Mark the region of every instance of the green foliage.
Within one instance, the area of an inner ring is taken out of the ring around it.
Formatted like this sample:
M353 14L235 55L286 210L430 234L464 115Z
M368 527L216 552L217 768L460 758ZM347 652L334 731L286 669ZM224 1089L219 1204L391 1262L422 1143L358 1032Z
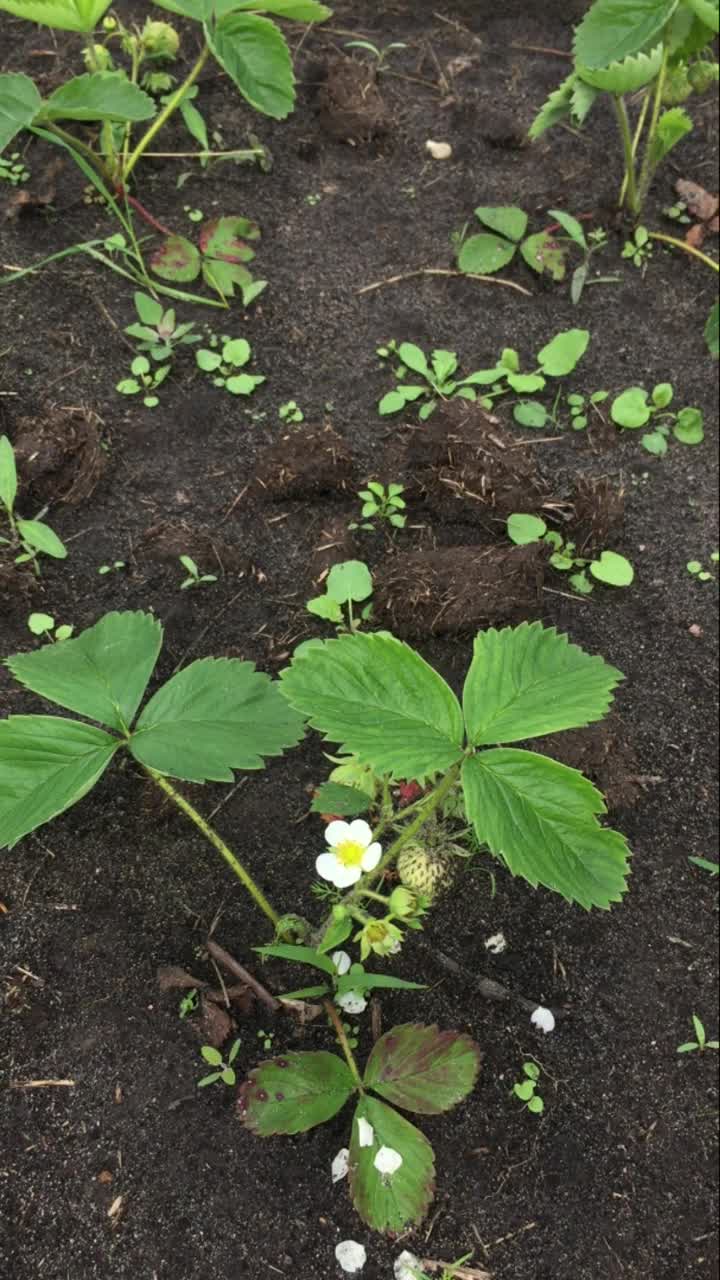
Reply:
M69 30L84 33L92 32L109 7L112 0L0 0L0 9L29 21L61 30Z
M217 581L217 576L212 574L207 574L201 573L195 561L188 555L181 555L179 558L180 563L185 570L187 575L180 585L180 590L184 590L205 585L211 584Z
M217 1048L208 1045L202 1046L200 1053L205 1062L217 1069L200 1079L197 1084L197 1088L206 1087L217 1082L224 1084L229 1087L233 1087L236 1083L236 1073L233 1064L237 1056L241 1042L238 1038L231 1047L226 1061Z
M262 1064L251 1073L240 1089L239 1113L246 1128L261 1137L304 1132L329 1120L341 1110L355 1090L355 1082L347 1065L334 1054L326 1051L291 1053Z
M366 1095L358 1103L353 1120L350 1144L350 1189L354 1207L362 1219L373 1229L382 1233L399 1233L422 1221L432 1201L435 1182L435 1169L433 1149L427 1138L403 1116L376 1098ZM402 1156L402 1165L392 1177L383 1176L375 1167L375 1159L384 1147ZM374 1140L367 1146L360 1145L360 1119L371 1125Z
M521 513L515 513L507 519L507 530L509 538L517 545L527 545L540 540L552 548L548 563L554 568L563 572L579 570L571 575L570 584L580 593L586 595L592 593L593 585L588 578L587 569L596 580L615 587L626 587L632 584L634 577L633 565L623 556L605 549L596 559L576 555L575 543L565 539L557 532L548 530L544 520L537 516Z
M59 120L85 121L102 120L122 123L143 121L155 116L156 108L153 100L136 85L131 83L123 71L98 71L73 78L55 90L44 103L36 119L37 123Z
M453 1031L441 1032L437 1028L408 1024L396 1028L376 1043L365 1066L364 1083L392 1105L420 1114L437 1115L451 1109L471 1091L478 1075L480 1063L477 1047L470 1038Z
M545 1108L544 1100L538 1091L539 1085L540 1068L533 1062L523 1062L523 1076L520 1081L516 1082L513 1087L513 1095L520 1100L531 1114L539 1115L543 1113Z
M720 352L720 303L715 302L712 307L705 326L704 335L706 343L711 355L718 359Z
M15 507L18 485L14 451L7 436L0 436L0 514L4 514L8 529L8 536L0 535L0 548L8 545L16 565L30 563L38 576L40 572L38 556L43 554L55 559L66 559L67 551L60 539L50 527L42 521L24 519L16 515Z
M500 270L514 258L518 250L529 267L537 274L547 273L556 281L564 280L566 272L566 261L571 244L575 243L585 253L586 273L589 257L600 245L590 247L579 222L570 215L554 210L550 213L568 234L568 242L548 228L525 237L528 221L527 214L517 206L482 206L475 209L475 215L481 223L492 231L466 237L464 233L453 237L458 246L458 265L460 270L473 274L486 275Z
M669 409L675 394L671 383L660 383L655 386L649 395L643 387L637 386L629 387L615 398L611 407L611 419L620 427L626 430L636 430L652 424L652 430L642 436L642 446L654 456L663 456L668 450L668 439L671 435L680 443L692 446L699 444L704 440L704 418L701 410L693 407L685 407L677 413Z
M41 107L42 99L32 80L24 74L17 73L0 74L0 151L4 149L21 130L31 124Z
M602 68L646 49L651 42L659 43L663 29L677 8L678 0L595 0L575 32L574 51L577 61L587 68Z
M597 816L605 811L601 796L582 775L532 752L516 750L476 751L492 743L516 741L589 724L604 717L621 674L598 657L589 657L553 630L536 623L479 634L463 697L464 716L452 690L409 646L386 634L343 636L306 650L281 675L281 689L292 705L309 718L310 724L375 773L421 782L461 764L464 805L477 839L533 885L540 883L585 906L607 907L624 892L628 852L624 837L601 826Z
M120 394L128 396L141 395L145 408L155 408L159 403L159 397L155 394L170 373L170 364L162 365L153 369L148 358L143 355L138 355L130 363L130 377L121 379L116 385L116 389Z
M708 1040L704 1025L697 1015L693 1013L692 1018L693 1027L695 1034L695 1040L681 1044L677 1049L677 1053L682 1054L696 1051L701 1053L709 1049L717 1051L720 1050L720 1042L716 1039L712 1040Z
M359 528L372 532L375 528L374 521L386 522L395 528L403 528L406 524L406 517L404 513L407 504L402 497L404 486L396 483L390 483L386 488L381 482L369 481L366 489L358 493L361 503L361 522L351 522L348 527L352 530Z
M224 299L233 298L236 288L240 291L244 308L249 306L265 289L268 282L254 279L247 265L256 255L252 245L260 239L261 233L259 226L250 220L236 215L226 215L202 225L197 246L184 236L171 235L163 241L150 259L150 268L162 279L176 283L192 283L201 276L205 283Z
M124 331L128 336L136 340L138 352L149 354L154 361L173 359L176 346L192 344L200 341L200 335L192 333L194 326L193 322L177 323L175 309L164 309L162 304L148 294L138 291L134 295L134 303L139 323L134 323L126 327Z
M257 387L266 381L266 376L238 372L248 364L252 356L250 344L243 338L232 339L227 337L219 341L215 338L209 348L201 348L196 351L195 356L198 368L209 375L214 386L222 388L233 395L246 396L253 394Z
M327 576L325 594L308 601L306 607L309 612L335 625L338 631L356 632L372 613L372 604L365 604L357 617L352 606L368 601L373 589L372 578L369 570L364 562L352 560L334 565Z

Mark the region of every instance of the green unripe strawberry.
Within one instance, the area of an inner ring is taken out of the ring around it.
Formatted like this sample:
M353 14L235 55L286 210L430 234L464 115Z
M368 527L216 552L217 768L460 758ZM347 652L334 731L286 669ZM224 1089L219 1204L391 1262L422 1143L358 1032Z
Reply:
M668 72L663 88L662 100L665 105L678 105L684 102L692 93L694 88L686 64L682 63Z
M398 856L397 865L398 874L403 885L432 902L451 882L453 877L451 856L441 851L430 849L421 844L411 842L404 847Z
M689 80L692 87L697 93L705 93L712 85L718 81L719 69L717 62L701 61L694 64L689 71Z

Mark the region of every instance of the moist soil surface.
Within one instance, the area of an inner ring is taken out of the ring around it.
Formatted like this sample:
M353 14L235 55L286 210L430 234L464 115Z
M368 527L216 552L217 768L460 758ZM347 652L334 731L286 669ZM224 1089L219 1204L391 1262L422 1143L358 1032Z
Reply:
M687 858L715 856L715 583L693 580L685 565L717 548L715 370L701 339L714 279L700 264L657 248L645 275L619 256L625 234L611 213L621 176L612 116L601 103L581 136L559 128L530 149L521 142L537 106L566 73L572 28L584 4L338 3L327 29L288 27L299 83L297 112L282 125L254 115L215 68L202 76L199 103L227 146L241 146L250 128L273 153L272 173L220 164L204 174L189 161L148 160L137 193L161 221L191 231L183 205L256 218L264 232L254 270L270 287L247 314L179 306L181 316L252 342L254 370L268 377L248 401L214 387L185 347L153 411L114 391L133 354L121 330L135 319L127 283L79 255L0 291L1 427L21 447L23 514L46 516L70 549L65 563L42 559L42 577L0 569L0 650L5 654L32 646L26 615L40 609L80 630L111 609L153 610L166 630L157 680L200 655L244 656L275 675L300 640L327 632L303 608L331 561L357 555L378 572L384 613L459 689L476 626L528 617L555 626L626 673L608 726L553 739L547 750L584 768L608 791L612 823L628 834L635 858L624 905L590 914L477 858L397 958L396 973L429 984L421 994L383 993L374 1027L415 1020L472 1033L485 1054L477 1090L454 1112L421 1123L437 1151L437 1196L427 1222L402 1243L423 1258L452 1260L472 1251L473 1264L501 1280L662 1280L716 1277L716 1054L677 1055L696 1012L716 1034L716 883ZM167 811L131 765L110 771L83 803L3 855L0 895L3 1095L0 1104L0 1273L9 1280L237 1280L262 1277L337 1280L334 1246L349 1237L367 1244L366 1280L386 1280L401 1246L365 1229L329 1166L347 1136L347 1113L305 1136L259 1141L237 1122L233 1089L197 1089L203 1033L178 1016L179 991L159 989L158 969L177 964L217 987L202 947L208 934L278 991L298 975L254 956L268 929L224 864L183 818ZM592 343L564 390L584 392L671 380L679 402L705 411L706 442L655 458L593 414L587 432L520 430L502 399L492 414L520 454L515 478L490 450L437 446L412 451L417 413L380 419L375 406L394 381L375 349L392 339L457 351L466 372L489 365L506 345L531 358L561 328L589 327ZM193 798L246 861L280 910L313 911L309 888L323 827L307 805L328 767L314 734L301 748L231 787L191 788ZM567 291L515 263L501 274L532 293L453 277L420 276L361 295L363 286L425 267L452 268L451 236L481 204L521 204L539 229L559 206L611 231L596 268L619 281L590 288L575 308ZM516 483L532 511L550 501L561 527L610 528L608 544L635 562L635 584L578 598L542 560L510 570L502 500ZM47 177L52 155L36 142L25 153L38 191L52 181L54 198L1 223L2 263L20 265L114 229L69 164ZM717 109L711 94L692 103L695 128L655 181L645 221L674 232L662 215L679 176L711 187L716 166ZM0 67L33 72L47 92L78 66L78 41L2 17ZM322 1019L303 1028L256 1005L236 1012L242 1074L266 1054L257 1033L271 1035L273 1051L334 1045ZM393 535L347 532L366 479L404 480L412 496L407 529ZM556 1032L541 1039L519 1003L486 1001L432 951L560 1013ZM344 78L336 63L352 35L405 43L376 84L367 72ZM528 1056L541 1064L545 1114L530 1116L510 1092ZM180 592L179 554L190 554L217 583ZM5 674L0 675L0 714L39 709ZM301 404L306 422L288 427L277 411L290 398ZM451 160L432 160L425 140L451 142ZM162 149L188 150L186 136L173 125ZM373 1044L368 1014L358 1030L361 1058ZM607 502L588 516L588 492L599 485ZM484 944L500 930L509 946L496 956ZM190 64L197 36L183 29L183 57Z

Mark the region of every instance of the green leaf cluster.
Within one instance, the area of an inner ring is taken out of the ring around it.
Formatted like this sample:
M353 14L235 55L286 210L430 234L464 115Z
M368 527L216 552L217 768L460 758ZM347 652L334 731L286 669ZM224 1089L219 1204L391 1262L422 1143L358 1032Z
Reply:
M19 518L15 512L18 484L17 472L14 451L7 436L0 436L0 514L4 513L9 529L9 536L0 535L0 546L10 546L16 565L31 563L39 575L38 555L43 554L55 559L66 559L67 549L52 528L42 521Z
M83 74L68 81L43 100L32 79L21 73L0 73L0 152L4 149L22 129L32 126L40 126L61 120L85 122L98 120L113 123L131 123L149 119L155 115L156 107L151 97L130 81L123 71L99 71ZM9 7L0 2L0 9Z
M587 654L554 629L527 622L517 627L478 633L461 703L440 675L411 647L386 633L345 636L317 644L298 655L281 675L281 687L290 704L330 741L378 774L421 783L453 769L459 774L466 812L479 842L535 887L540 884L585 907L607 908L623 896L630 854L624 837L600 824L605 807L601 794L579 772L539 754L506 745L589 724L604 717L621 674L601 658Z
M458 265L461 271L471 274L487 275L497 272L512 261L518 250L528 266L538 274L549 273L555 282L564 279L566 271L566 250L550 233L543 231L525 237L529 218L524 211L514 206L481 206L475 209L475 217L490 230L470 236L462 241L458 254Z
M557 531L549 530L544 520L532 514L514 513L507 519L507 531L511 541L517 545L527 545L540 541L544 542L552 549L548 560L552 567L563 572L577 571L570 578L570 583L579 594L588 595L593 591L593 583L587 578L587 569L596 581L615 587L628 587L634 580L634 571L631 562L621 555L611 550L603 550L598 558L577 556L575 543L564 539Z

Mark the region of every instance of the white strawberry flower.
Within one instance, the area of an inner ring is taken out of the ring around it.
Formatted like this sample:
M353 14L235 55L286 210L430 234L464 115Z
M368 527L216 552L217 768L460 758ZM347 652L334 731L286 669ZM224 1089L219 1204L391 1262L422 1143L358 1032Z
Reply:
M387 1146L381 1146L375 1156L373 1162L376 1169L382 1174L384 1178L390 1178L399 1170L403 1163L403 1157L399 1152Z
M531 1023L545 1034L552 1032L555 1028L556 1023L555 1018L551 1010L543 1006L538 1006L533 1012L531 1016Z
M380 860L382 852L381 844L372 840L372 831L368 823L361 819L357 819L350 823L339 820L332 821L326 829L325 836L329 849L316 859L316 869L319 875L341 889L347 888L356 883L364 873L374 870Z
M342 1180L347 1176L349 1169L349 1151L346 1147L338 1152L331 1165L331 1174L332 1182L336 1183Z
M344 1272L351 1275L359 1273L363 1268L367 1260L366 1250L362 1244L352 1240L341 1241L335 1248L335 1258Z

